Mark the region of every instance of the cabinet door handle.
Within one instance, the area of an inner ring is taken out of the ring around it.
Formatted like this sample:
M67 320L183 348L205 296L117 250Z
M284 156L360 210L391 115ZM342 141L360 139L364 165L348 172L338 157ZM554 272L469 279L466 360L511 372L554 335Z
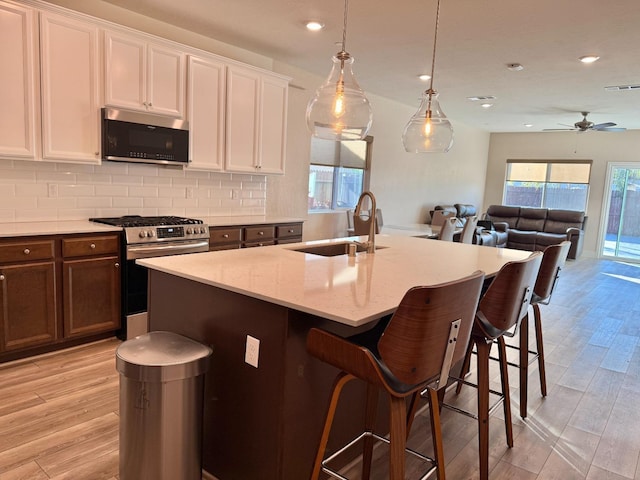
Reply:
M222 237L226 239L229 238L229 234L223 234Z
M31 253L30 250L31 249L26 248L25 250L24 248L24 253L25 255L29 255Z
M93 243L91 243L90 246L91 249L95 249L96 247L97 246Z
M117 261L115 264L115 268L119 268L120 266L120 265Z
M0 281L4 281L5 280L5 276L2 274L0 274Z

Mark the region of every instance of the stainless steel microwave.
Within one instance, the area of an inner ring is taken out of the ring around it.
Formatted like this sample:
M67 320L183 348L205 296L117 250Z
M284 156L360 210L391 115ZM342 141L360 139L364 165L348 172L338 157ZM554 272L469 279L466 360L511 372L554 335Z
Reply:
M186 165L189 161L189 137L188 122L184 120L146 113L110 108L102 108L102 160L175 165Z

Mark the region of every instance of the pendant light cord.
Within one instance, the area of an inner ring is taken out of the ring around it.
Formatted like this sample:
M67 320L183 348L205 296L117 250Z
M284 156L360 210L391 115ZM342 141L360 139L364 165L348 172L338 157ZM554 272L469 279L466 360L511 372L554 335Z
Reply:
M343 33L342 44L342 53L346 53L346 37L347 27L348 5L348 0L345 0L344 13Z
M439 23L440 5L440 0L437 0L437 9L435 27L434 41L432 58L431 75L430 84L429 89L430 95L434 92L433 88L434 76L435 67L436 53L437 39Z

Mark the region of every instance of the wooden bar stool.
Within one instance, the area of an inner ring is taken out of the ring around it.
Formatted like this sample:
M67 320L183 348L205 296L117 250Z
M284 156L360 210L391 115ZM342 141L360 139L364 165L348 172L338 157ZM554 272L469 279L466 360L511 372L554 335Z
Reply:
M529 350L529 316L528 311L522 320L520 329L519 346L511 346L519 350L519 364L514 365L519 367L520 385L520 414L523 419L527 416L528 390L528 367L533 361L538 360L539 377L542 396L547 396L546 377L544 356L543 336L540 309L540 305L548 305L561 271L565 263L571 246L571 241L565 241L557 245L548 246L543 253L543 258L533 291L530 304L533 308L536 340L536 351Z
M550 246L545 249L530 303L533 308L534 316L534 326L536 338L536 350L530 350L529 345L529 310L521 321L519 332L519 340L517 345L506 344L506 348L517 350L519 355L518 362L506 361L507 365L519 368L520 404L520 416L525 419L527 415L528 393L528 375L529 365L537 359L541 392L542 396L547 396L546 375L544 357L543 335L540 309L540 305L547 305L550 301L554 289L561 270L565 264L572 242L565 241L559 244ZM500 358L490 357L491 359L500 361Z
M320 329L311 329L307 338L307 349L310 354L341 370L334 383L314 465L311 479L316 480L322 472L341 479L346 478L330 468L327 464L358 441L363 440L362 479L369 479L374 439L390 444L390 480L404 480L405 464L405 451L431 464L429 472L436 471L440 480L445 480L444 461L437 392L446 386L451 363L461 361L465 354L484 277L483 272L477 272L465 278L433 287L415 287L407 291L396 311L387 324L368 332L347 338L340 337ZM367 382L367 396L365 408L365 431L344 447L325 459L325 452L341 391L349 381L359 379ZM430 404L431 427L435 454L433 459L406 448L407 424L415 413L412 405L407 415L407 398L426 389ZM373 432L378 395L380 389L388 395L390 406L390 439Z
M542 252L534 252L527 259L506 263L497 274L480 300L462 369L463 374L468 371L473 348L475 344L477 356L477 384L473 386L478 388L477 409L477 416L456 407L445 404L449 408L478 419L480 480L489 480L489 417L494 408L502 403L504 408L506 440L509 447L513 447L513 437L505 341L503 336L515 334L529 306L537 276L543 256ZM500 365L502 392L489 390L489 364L491 347L495 341L498 346L498 357ZM500 394L500 400L491 407L489 397L490 392ZM456 392L459 392L463 383L471 384L459 378Z

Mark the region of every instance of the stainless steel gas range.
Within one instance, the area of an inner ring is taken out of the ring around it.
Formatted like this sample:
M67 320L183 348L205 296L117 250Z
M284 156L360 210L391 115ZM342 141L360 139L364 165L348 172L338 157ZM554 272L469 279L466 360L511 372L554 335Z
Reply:
M135 263L136 259L182 254L205 252L209 250L209 227L200 220L173 216L140 216L135 215L109 218L90 218L94 222L106 224L123 228L122 242L125 255L124 267L122 271L122 303L123 327L119 335L123 339L132 338L148 331L147 310L147 270Z

